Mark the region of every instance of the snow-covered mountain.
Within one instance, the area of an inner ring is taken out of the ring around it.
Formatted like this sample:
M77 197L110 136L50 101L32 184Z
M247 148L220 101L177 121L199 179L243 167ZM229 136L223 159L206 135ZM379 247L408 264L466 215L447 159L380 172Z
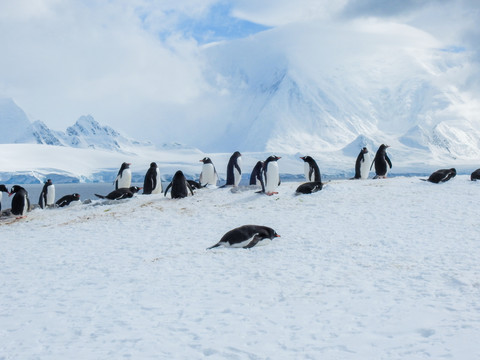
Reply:
M3 130L0 134L0 143L30 143L79 148L86 148L107 150L124 152L129 151L138 146L148 146L152 143L137 141L124 136L109 126L102 126L90 115L80 117L75 124L67 128L65 132L50 129L45 123L39 120L31 122L23 110L14 103L13 99L0 99L0 125Z

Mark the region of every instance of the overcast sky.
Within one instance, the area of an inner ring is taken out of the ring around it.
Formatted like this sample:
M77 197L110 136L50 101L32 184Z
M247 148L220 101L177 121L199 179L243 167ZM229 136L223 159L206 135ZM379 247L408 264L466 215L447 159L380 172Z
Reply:
M13 98L32 120L41 120L54 129L61 130L72 124L82 115L91 114L101 123L110 125L127 134L134 127L141 128L143 119L149 124L156 119L163 106L190 104L205 91L208 86L203 78L201 48L212 42L242 38L260 32L298 22L316 21L347 22L365 18L377 18L383 21L407 24L427 32L444 44L446 51L469 53L473 67L478 64L480 57L480 0L335 0L238 0L234 1L202 0L113 0L109 1L99 0L0 0L0 96ZM467 85L474 89L478 86L478 77L471 77Z

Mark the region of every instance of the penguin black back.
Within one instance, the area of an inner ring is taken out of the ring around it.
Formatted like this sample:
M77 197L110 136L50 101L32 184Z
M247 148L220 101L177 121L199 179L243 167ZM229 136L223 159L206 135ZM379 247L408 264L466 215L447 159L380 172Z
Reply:
M64 196L55 202L58 207L63 207L68 205L73 201L79 201L80 199L80 195L77 193L73 193L73 194Z
M427 180L428 181L434 183L446 182L447 181L456 176L456 171L455 167L450 169L442 169L438 170L431 174Z
M361 179L362 177L362 164L366 162L366 154L368 153L368 149L365 147L363 147L357 157L355 165L355 174L354 179Z
M166 196L167 192L171 187L171 198L183 198L188 196L188 190L193 196L193 190L191 186L186 179L182 171L178 170L174 175L171 182L167 187L165 191L164 196Z
M1 206L2 192L10 193L9 192L7 188L4 184L1 184L0 187L0 210L1 212L2 204Z
M258 161L253 169L251 174L250 177L249 185L257 185L257 181L259 181L261 185L262 183L263 185L263 176L262 178L263 161Z
M226 185L236 185L235 173L241 175L241 170L240 165L238 160L241 156L241 154L239 151L235 151L230 158L228 163L227 166L227 177L225 186Z
M148 169L144 179L143 192L143 194L151 194L154 189L156 188L157 184L157 169L158 167L156 163L152 162L150 165L149 169Z
M119 200L133 197L135 193L136 193L143 188L135 186L134 186L129 187L131 188L123 188L117 189L105 196L104 195L94 194L98 197L102 199L117 200Z
M309 180L315 182L321 182L321 174L318 166L315 160L310 156L303 156L305 157L300 157L304 162L308 164L309 168L308 173L307 172L305 173L307 180Z
M386 149L390 146L383 144L382 144L377 151L374 159L370 168L370 170L375 163L375 170L376 174L375 178L380 178L385 177L388 171L388 170L392 168L392 164L391 161L386 153Z
M11 209L11 213L14 215L25 216L30 207L30 202L28 196L28 192L22 187L18 185L14 185L11 190L10 195L14 195L12 199Z
M473 171L471 175L471 181L473 181L480 180L480 169L476 169L478 170Z
M248 248L250 248L256 245L261 241L265 239L272 239L276 237L280 237L275 230L269 227L257 225L244 225L231 230L224 234L218 243L206 249L211 249L222 245L226 246Z
M323 186L324 185L320 182L308 182L300 185L296 190L296 194L309 194L322 190Z

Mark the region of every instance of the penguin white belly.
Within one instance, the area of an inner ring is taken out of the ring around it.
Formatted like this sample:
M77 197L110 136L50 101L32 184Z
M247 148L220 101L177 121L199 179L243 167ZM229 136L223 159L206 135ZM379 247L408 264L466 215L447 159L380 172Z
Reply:
M24 204L22 212L22 215L20 216L26 216L28 211L28 199L26 195L24 195Z
M228 242L225 243L226 248L227 247L238 248L243 248L243 247L248 245L254 238L254 237L259 234L253 234L251 237L240 242L231 244Z
M238 186L241 180L241 174L235 166L233 170L234 172L234 186ZM241 168L241 157L238 157L237 160L238 167Z
M157 167L156 172L156 186L152 191L151 193L154 194L159 194L163 192L162 189L161 177L159 169Z
M306 162L304 162L304 171L305 177L307 182L311 182L312 181L310 177L310 164ZM312 172L312 176L314 175Z
M200 177L200 181L201 185L212 185L216 186L217 184L217 178L213 164L209 163L205 164L204 164L202 168L202 172Z
M129 188L131 185L131 171L128 169L127 169L122 172L121 176L119 176L117 177L118 183L118 188Z
M271 161L273 162L268 163L265 182L266 182L265 187L265 191L266 193L270 193L274 192L277 188L279 183L279 170L278 165L276 161Z
M51 206L54 205L55 201L55 186L53 185L49 185L47 188L46 200L46 204L47 206Z
M369 173L370 172L371 158L368 156L364 155L364 160L365 161L361 162L360 169L360 173L361 179L368 179Z

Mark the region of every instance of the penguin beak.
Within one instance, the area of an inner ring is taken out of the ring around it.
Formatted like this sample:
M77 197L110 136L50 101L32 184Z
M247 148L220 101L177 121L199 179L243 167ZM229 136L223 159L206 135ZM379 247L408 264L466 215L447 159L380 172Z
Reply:
M278 234L275 234L275 237L282 237Z
M9 197L13 195L13 192L9 192L8 195Z
M304 160L306 158L304 157L300 157L300 159Z

